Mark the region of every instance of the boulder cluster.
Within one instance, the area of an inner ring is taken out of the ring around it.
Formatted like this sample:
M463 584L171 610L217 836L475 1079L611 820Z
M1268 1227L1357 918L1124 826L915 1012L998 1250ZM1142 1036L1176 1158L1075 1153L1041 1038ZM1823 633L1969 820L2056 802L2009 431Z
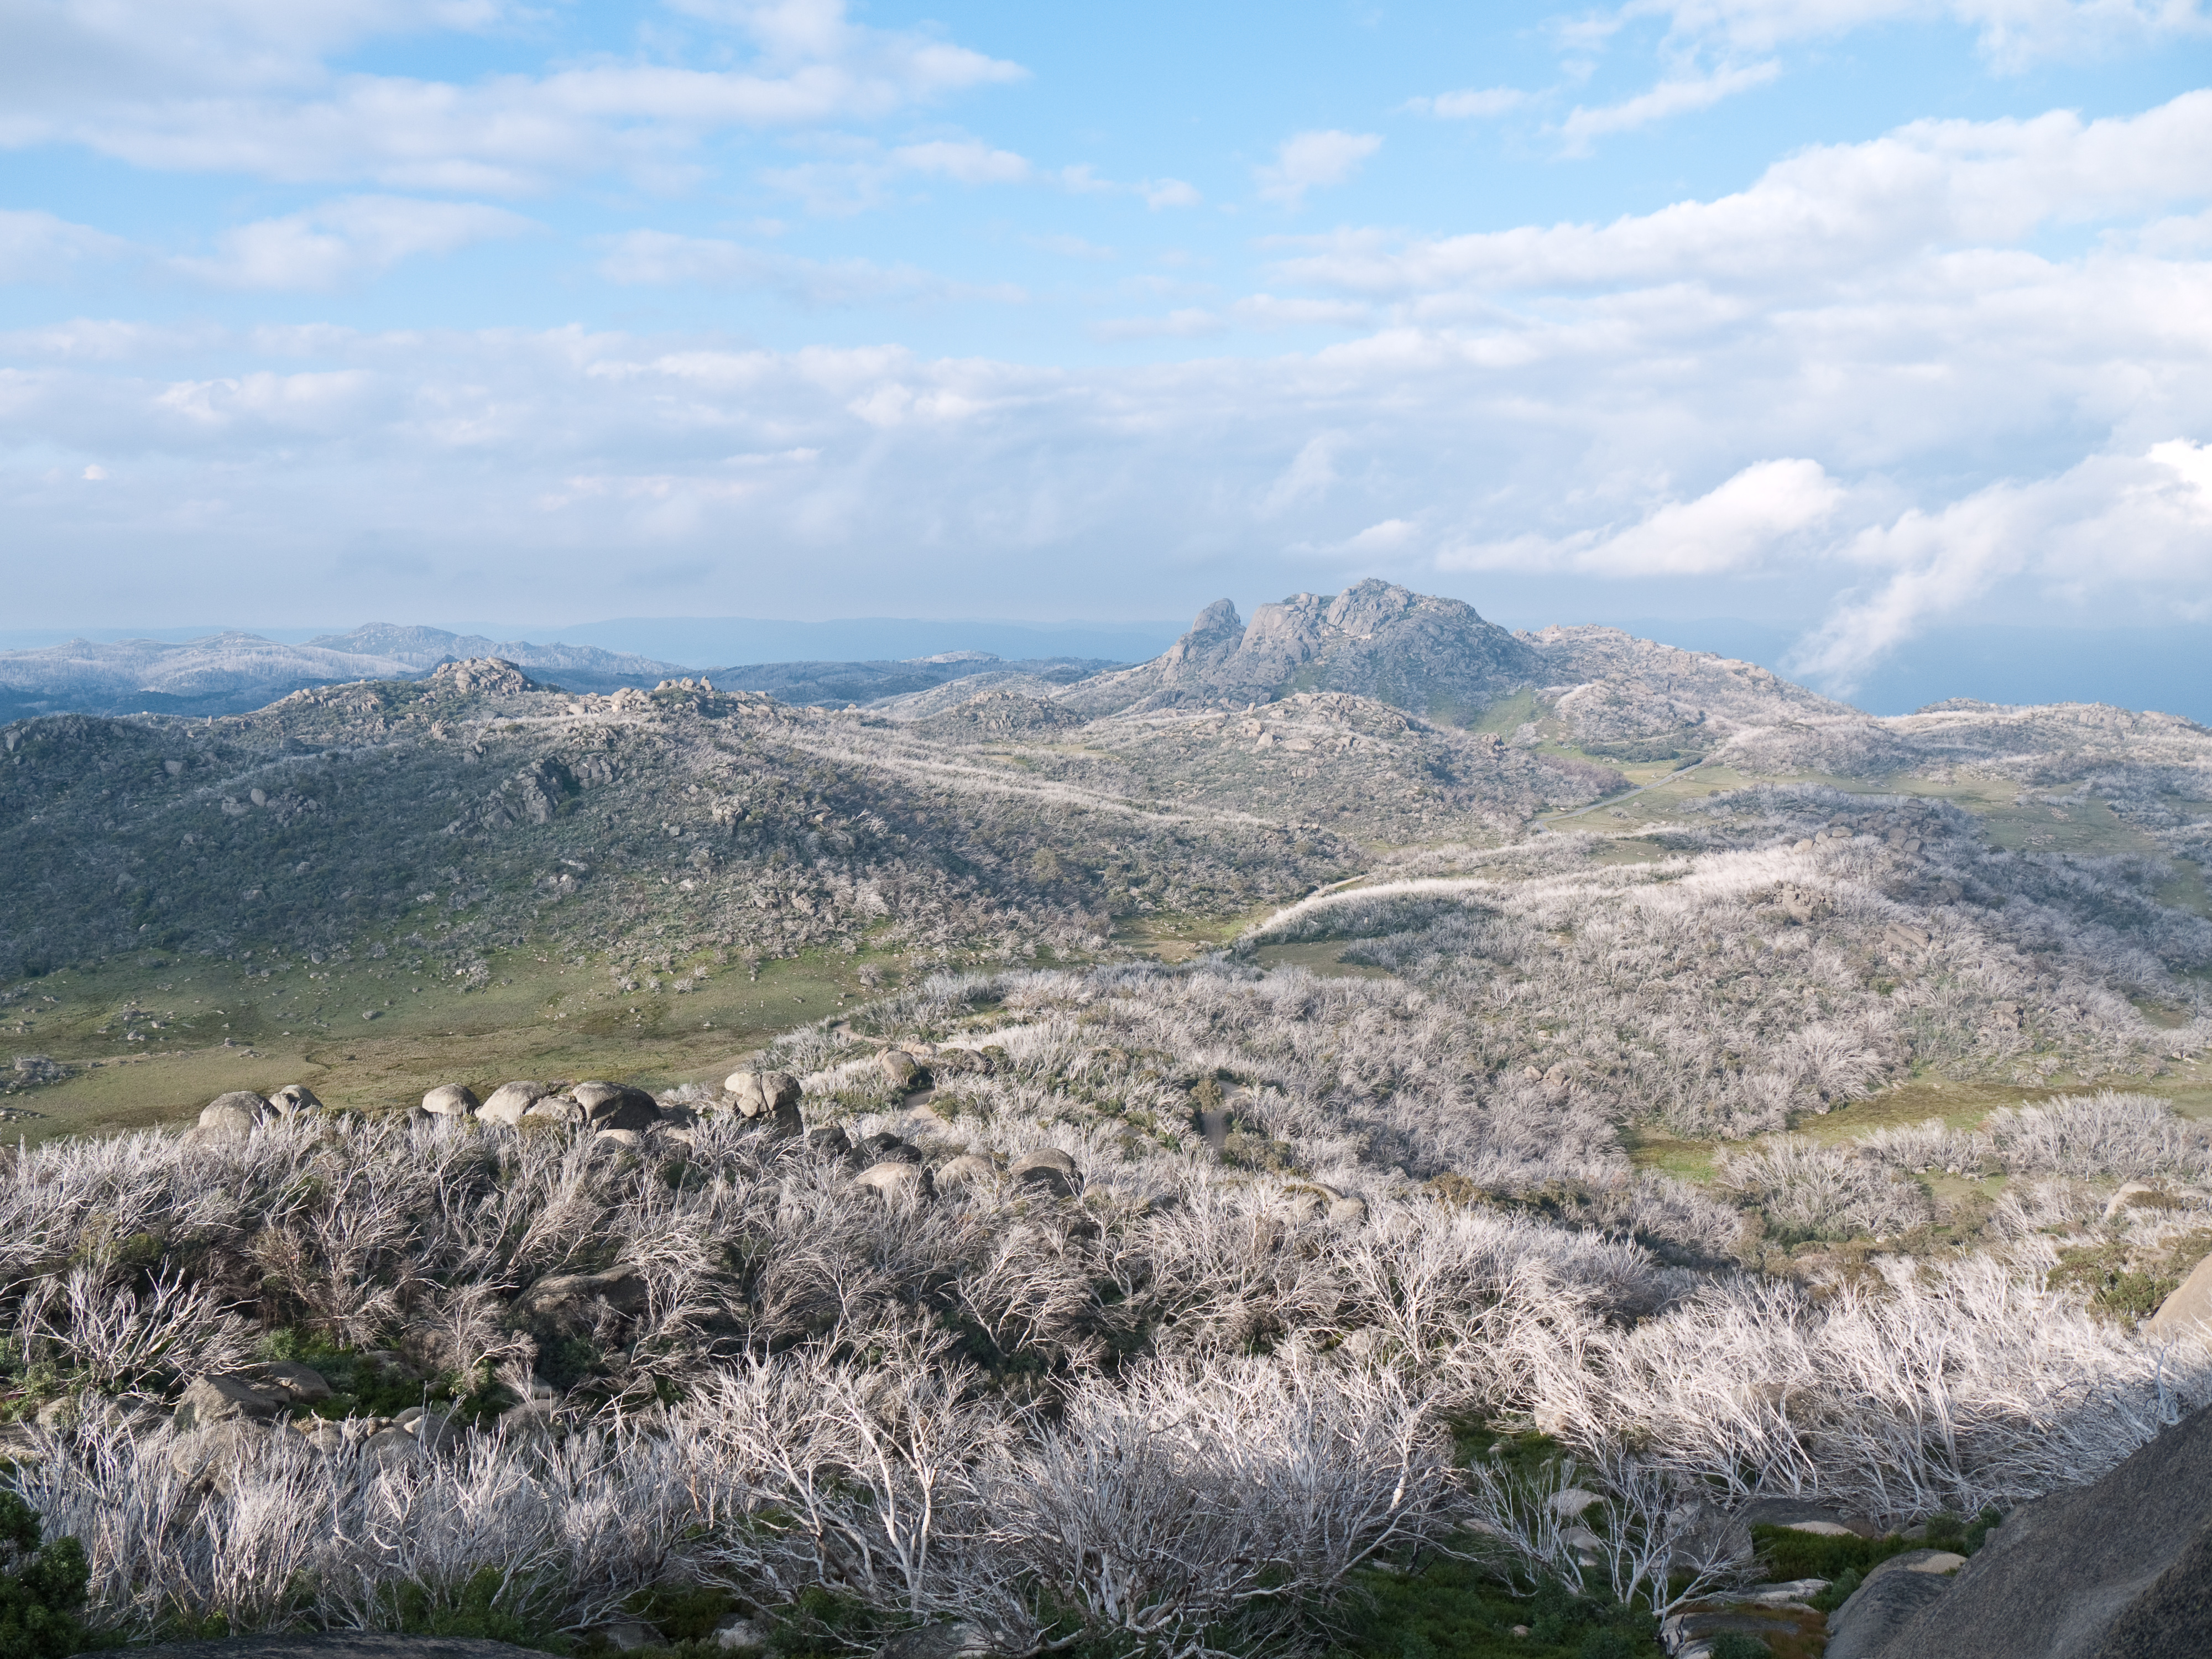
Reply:
M848 1165L852 1188L887 1200L917 1200L1004 1187L1018 1196L1072 1200L1082 1192L1082 1174L1068 1152L1051 1146L1028 1150L1006 1162L965 1152L933 1164L929 1151L888 1130L854 1139L836 1123L806 1129L802 1080L787 1072L742 1068L730 1073L718 1089L688 1085L657 1096L636 1086L608 1081L506 1081L482 1099L466 1085L448 1082L431 1088L409 1115L426 1126L458 1127L470 1122L516 1132L543 1125L587 1130L596 1143L640 1149L650 1141L688 1146L702 1123L732 1120L773 1136L800 1138L810 1150ZM927 1101L939 1077L994 1071L1005 1059L1002 1051L968 1049L917 1042L881 1051L874 1062L910 1105ZM245 1091L227 1091L203 1109L192 1134L209 1138L239 1136L326 1109L310 1089L294 1083L265 1096ZM1309 1202L1337 1220L1362 1218L1364 1206L1332 1189L1316 1188Z
M667 1134L682 1140L701 1120L725 1116L747 1121L773 1133L795 1135L802 1132L800 1083L787 1073L740 1071L731 1073L720 1090L684 1089L659 1097L632 1085L603 1080L505 1082L482 1100L466 1085L446 1082L430 1089L410 1115L418 1121L453 1127L468 1121L511 1129L544 1124L591 1129L599 1139L635 1148L649 1134ZM294 1084L264 1096L241 1090L225 1093L202 1109L196 1131L202 1136L239 1136L303 1114L323 1111L323 1104L306 1085Z

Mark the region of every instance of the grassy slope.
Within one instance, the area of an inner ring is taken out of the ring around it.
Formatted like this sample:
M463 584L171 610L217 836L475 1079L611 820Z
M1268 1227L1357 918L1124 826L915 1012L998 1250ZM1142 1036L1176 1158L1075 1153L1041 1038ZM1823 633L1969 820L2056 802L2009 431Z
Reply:
M326 981L297 969L262 981L227 963L195 962L56 973L40 982L27 1030L8 1027L16 1043L82 1068L65 1082L9 1099L42 1115L11 1126L24 1139L132 1127L187 1117L222 1091L303 1082L329 1103L371 1110L413 1103L434 1083L465 1081L482 1093L506 1079L609 1076L654 1086L720 1079L737 1060L777 1033L823 1017L863 993L855 970L866 958L816 953L765 965L757 982L739 966L718 967L693 991L620 991L603 962L552 961L527 950L495 958L493 984L465 994L398 959L332 968ZM120 1012L135 1005L160 1018L125 1021Z

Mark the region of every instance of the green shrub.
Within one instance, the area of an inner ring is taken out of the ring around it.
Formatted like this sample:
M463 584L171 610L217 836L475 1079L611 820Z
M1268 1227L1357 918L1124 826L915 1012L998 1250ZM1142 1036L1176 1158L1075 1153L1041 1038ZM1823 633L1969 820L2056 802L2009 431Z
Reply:
M86 1599L90 1569L82 1546L73 1537L62 1537L42 1545L40 1517L18 1494L0 1491L0 1543L8 1557L0 1571L0 1659L59 1659L81 1650L87 1644L81 1615Z
M1772 1650L1766 1643L1747 1633L1737 1632L1723 1632L1714 1638L1711 1650L1711 1659L1771 1659Z
M398 1589L396 1610L399 1629L411 1634L497 1641L565 1655L571 1644L542 1613L523 1607L502 1592L502 1574L497 1567L488 1565L476 1571L456 1593L435 1596L427 1586L408 1583Z
M1814 1578L1834 1581L1847 1571L1856 1570L1863 1575L1888 1558L1923 1546L1898 1535L1875 1539L1805 1533L1778 1526L1754 1525L1751 1529L1754 1547L1771 1578L1778 1581Z
M1863 1575L1856 1566L1844 1571L1810 1600L1808 1605L1825 1613L1836 1611L1863 1583Z
M1336 1633L1340 1652L1365 1659L1659 1659L1656 1625L1649 1616L1593 1596L1577 1597L1562 1585L1549 1583L1528 1597L1514 1595L1477 1562L1441 1557L1413 1573L1372 1572L1358 1576L1358 1599L1346 1609ZM1516 1638L1515 1627L1526 1627L1530 1634Z

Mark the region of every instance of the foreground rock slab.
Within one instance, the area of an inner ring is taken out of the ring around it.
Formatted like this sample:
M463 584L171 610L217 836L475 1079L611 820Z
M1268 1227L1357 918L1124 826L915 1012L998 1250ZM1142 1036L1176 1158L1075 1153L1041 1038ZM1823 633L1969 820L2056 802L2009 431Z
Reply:
M1852 1659L2201 1659L2212 1652L2212 1411L2199 1411L2144 1445L2100 1480L2023 1505L1992 1533L1982 1550L1915 1613L1887 1630L1878 1644L1851 1644ZM1877 1572L1831 1619L1831 1656L1842 1654L1856 1603L1884 1582Z
M159 1644L130 1650L135 1659L544 1659L544 1656L533 1650L493 1640L371 1632L348 1632L290 1635L258 1635L212 1640Z

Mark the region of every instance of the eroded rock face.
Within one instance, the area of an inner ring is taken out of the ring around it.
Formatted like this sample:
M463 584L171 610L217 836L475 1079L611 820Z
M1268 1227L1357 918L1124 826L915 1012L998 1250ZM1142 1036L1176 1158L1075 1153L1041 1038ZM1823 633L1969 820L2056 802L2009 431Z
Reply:
M2208 1255L2161 1304L2145 1328L2145 1335L2154 1342L2186 1337L2212 1346L2212 1255Z
M538 688L517 665L501 658L481 658L440 664L432 672L428 679L434 689L459 693L518 693Z
M725 1081L724 1090L732 1109L743 1118L771 1126L780 1133L799 1133L803 1128L801 1112L802 1087L799 1079L788 1073L740 1071L732 1073Z
M1953 1579L1886 1562L1832 1618L1831 1659L2185 1659L2212 1652L2212 1411L2200 1410L2148 1443L2096 1483L2054 1493L2013 1512ZM1923 1601L1905 1619L1887 1620L1880 1640L1861 1644L1856 1634L1863 1597L1868 1620L1893 1596ZM1896 1586L1869 1599L1887 1580Z
M332 1398L333 1389L320 1372L304 1364L293 1361L276 1361L256 1365L250 1375L257 1388L280 1395L283 1405L313 1405Z
M1480 709L1520 686L1543 683L1545 665L1540 652L1458 600L1418 594L1394 584L1370 579L1333 596L1300 593L1255 610L1249 625L1241 625L1232 603L1219 600L1200 613L1188 633L1159 659L1134 669L1099 677L1067 702L1078 707L1170 703L1196 695L1267 701L1291 682L1364 696L1426 715L1435 707Z

